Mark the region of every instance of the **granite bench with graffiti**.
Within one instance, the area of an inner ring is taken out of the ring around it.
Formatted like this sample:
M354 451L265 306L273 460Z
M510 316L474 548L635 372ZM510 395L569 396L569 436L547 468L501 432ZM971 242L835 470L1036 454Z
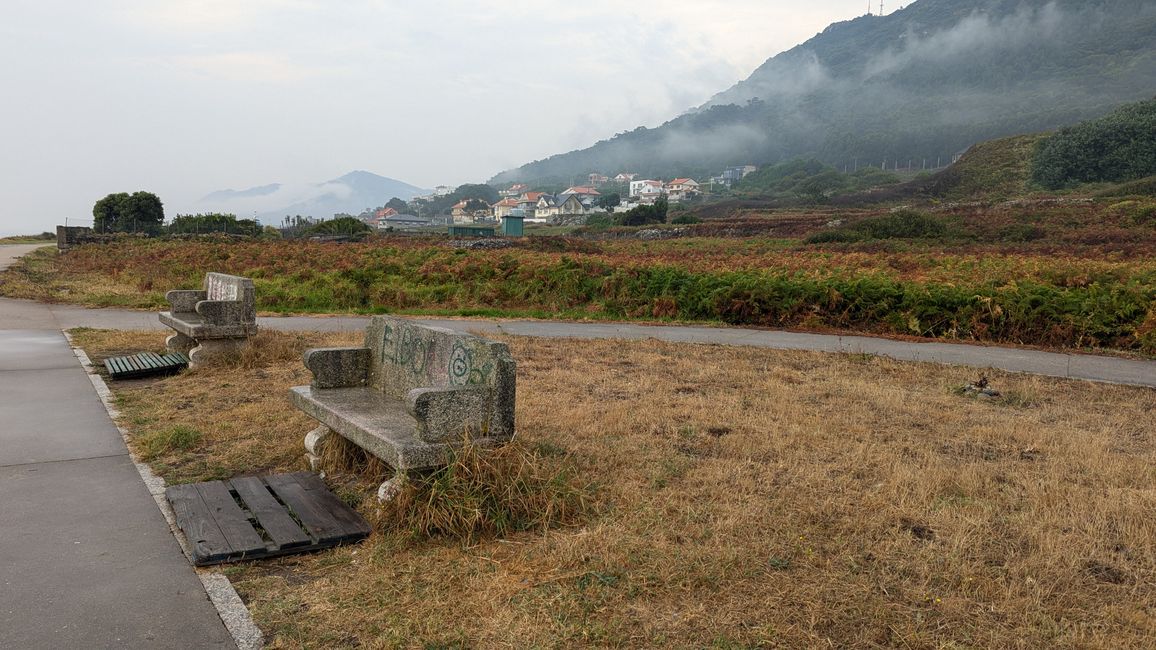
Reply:
M167 292L166 297L171 309L158 315L160 322L176 331L166 339L166 346L170 352L187 354L192 368L235 353L257 332L254 287L251 279L220 273L210 272L205 275L203 290L175 290Z
M311 465L317 470L325 443L335 432L393 467L397 474L379 488L378 497L385 500L391 497L409 472L448 465L455 449L468 442L485 446L504 444L514 436L516 365L505 344L389 316L374 316L366 329L364 347L309 349L304 355L304 364L313 374L312 384L289 389L292 403L321 424L306 436L305 445Z

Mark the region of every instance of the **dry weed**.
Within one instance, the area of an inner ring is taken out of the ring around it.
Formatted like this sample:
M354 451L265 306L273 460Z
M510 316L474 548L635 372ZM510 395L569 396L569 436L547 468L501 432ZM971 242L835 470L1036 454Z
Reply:
M990 372L991 383L1015 402L983 401L955 395L955 388L978 377L972 370L850 356L662 343L508 338L519 367L518 440L539 455L564 457L584 480L598 483L596 509L582 525L481 539L470 546L387 533L357 547L233 567L230 575L275 647L851 647L1148 648L1156 634L1156 391ZM314 425L286 404L284 388L309 380L299 361L191 373L138 387L116 387L133 432L188 423L205 434L191 451L169 453L154 463L170 480L205 476L202 465L228 474L292 466L300 456L301 436Z

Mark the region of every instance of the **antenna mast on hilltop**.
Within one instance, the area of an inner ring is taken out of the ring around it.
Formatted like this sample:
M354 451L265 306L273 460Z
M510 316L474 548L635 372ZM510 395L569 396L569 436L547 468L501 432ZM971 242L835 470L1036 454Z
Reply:
M880 5L879 14L880 16L884 15L884 0L880 0Z

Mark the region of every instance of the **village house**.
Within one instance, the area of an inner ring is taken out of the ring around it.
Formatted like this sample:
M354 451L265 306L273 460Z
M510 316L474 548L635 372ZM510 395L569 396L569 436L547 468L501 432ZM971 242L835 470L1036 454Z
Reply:
M588 177L588 181L589 185L595 187L600 186L606 183L610 180L608 176L597 173L591 173Z
M667 183L665 188L670 201L675 202L680 202L691 198L698 195L700 191L700 185L692 179L688 178L679 178Z
M540 197L535 210L535 218L548 220L558 217L588 214L592 209L584 204L578 194L568 194L564 193L556 196L546 194Z
M617 183L624 184L630 183L639 175L632 173L622 172L615 176L613 180Z
M504 198L517 198L529 190L529 185L522 183L518 183L512 185L508 188L499 191L499 195Z
M586 212L590 212L594 210L598 201L601 197L601 193L592 187L586 186L570 187L558 195L559 197L572 196L576 196L583 206Z
M412 230L431 226L433 223L433 219L428 217L424 217L408 214L396 214L396 213L383 219L382 224L379 228L391 228L395 230Z
M519 205L518 198L509 197L501 200L493 206L493 215L495 219L501 219L511 214L513 210L517 210Z
M467 201L463 200L451 207L451 214L453 223L465 223L473 220L468 218L471 214L467 209Z
M629 196L634 197L640 197L645 194L649 195L660 194L663 192L663 185L662 181L656 180L635 180L630 182Z
M451 208L451 213L452 223L459 224L471 223L481 220L485 220L489 218L492 210L491 206L484 201L476 199L462 200ZM470 210L469 203L480 203L482 207Z
M536 217L535 211L537 206L538 200L546 193L540 192L526 192L517 199L517 207L523 210L526 219L532 219Z

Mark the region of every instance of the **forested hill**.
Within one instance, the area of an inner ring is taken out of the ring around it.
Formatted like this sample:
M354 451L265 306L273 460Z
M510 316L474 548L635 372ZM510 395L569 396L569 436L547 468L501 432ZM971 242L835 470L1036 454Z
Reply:
M493 181L568 178L592 172L633 171L647 176L706 175L729 165L771 163L798 157L813 157L835 165L902 160L945 160L974 143L999 136L1052 129L1105 114L1123 102L1152 97L1156 89L1156 3L1151 0L920 0L888 16L867 16L832 25L809 41L767 61L748 78L711 99L708 103L655 129L638 128L579 151L556 155L498 175Z

